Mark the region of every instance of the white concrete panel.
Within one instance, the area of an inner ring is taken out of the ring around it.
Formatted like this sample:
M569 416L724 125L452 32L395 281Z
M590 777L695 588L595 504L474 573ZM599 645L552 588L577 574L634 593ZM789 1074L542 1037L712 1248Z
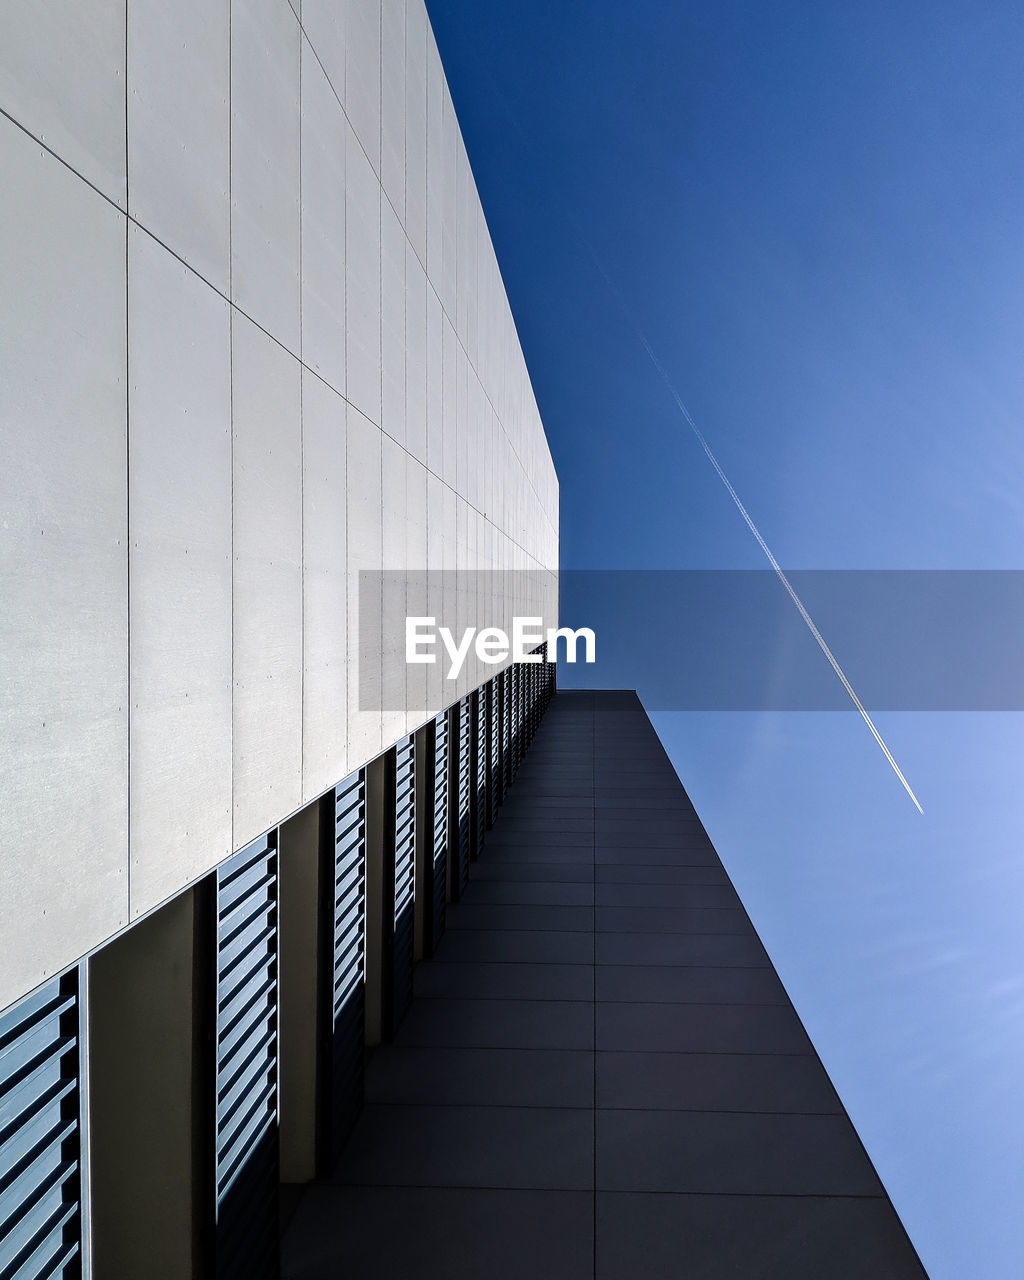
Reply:
M427 616L434 616L438 621L438 625L448 625L444 615L444 596L442 576L438 571L444 568L443 528L444 524L443 495L444 486L437 475L428 470L427 477L426 508L426 546L428 575L427 586ZM425 665L428 713L440 709L442 697L442 682L443 668L440 662L432 665Z
M349 4L336 0L302 0L301 13L302 25L306 42L311 45L340 103L345 102L346 66L346 20Z
M466 446L468 461L467 483L459 492L476 508L481 508L480 464L482 445L482 435L489 418L489 407L475 371L472 367L468 372L466 416L465 420Z
M405 440L407 451L422 463L427 464L427 301L428 287L424 270L411 244L406 240L406 311Z
M490 239L481 214L477 251L477 302L479 321L475 367L485 392L490 396L493 385L492 373L496 343L494 322L490 302L492 294L492 267Z
M479 203L474 182L470 172L469 183L469 211L465 260L459 267L460 280L464 271L466 278L466 293L467 321L465 344L469 358L475 368L479 362L478 266L478 242L483 216Z
M435 281L444 307L453 324L457 323L456 288L457 214L458 177L457 170L458 126L450 93L445 81L442 94L441 217L442 260L440 282Z
M441 560L443 571L443 600L441 614L451 621L447 624L459 634L459 601L457 588L456 521L457 497L449 486L442 486L441 493L440 527L441 533ZM451 682L445 679L441 686L438 709L454 700L458 695ZM433 513L435 532L437 528L437 511Z
M407 0L406 9L405 105L406 113L405 142L405 225L408 237L421 264L427 263L426 221L427 215L427 18L424 6L419 0Z
M347 607L347 531L346 404L344 399L309 372L304 370L302 412L303 442L303 804L348 775Z
M483 439L479 465L482 476L483 511L493 529L497 517L496 486L495 482L497 451L501 432L497 417L492 406L487 417L485 434ZM493 568L495 564L492 558L490 564Z
M455 143L456 204L455 209L455 276L456 296L455 325L461 341L464 345L468 342L469 229L472 212L470 205L470 192L471 180L468 157L461 137L456 131Z
M488 385L488 395L499 416L505 413L504 405L507 362L508 323L504 308L505 298L498 273L495 266L492 284L492 294L494 342L493 358Z
M407 595L407 609L410 616L428 616L425 572L427 567L427 472L423 463L406 454L405 562L409 575L409 589ZM407 670L407 689L409 705L414 718L419 721L425 718L427 702L427 667L423 665L410 665Z
M0 401L4 456L0 477L0 579L3 583L0 635L5 670L0 685L0 929L4 958L0 968L0 1009L127 922L127 627L125 218L16 127L0 119L0 163L7 193L0 206L0 349L3 353Z
M349 768L354 769L379 754L381 747L381 717L379 708L381 608L380 596L365 609L360 598L360 571L379 572L383 565L382 532L382 433L377 426L350 407L348 412L347 451L348 646ZM370 694L369 707L360 703L360 677L368 683Z
M230 310L226 301L144 232L133 226L129 233L129 388L130 752L130 806L131 914L133 919L169 897L231 853L232 600Z
M346 386L346 349L345 326L346 286L345 259L345 193L346 125L343 110L309 44L302 42L302 206L301 210L302 262L301 294L303 362L344 395Z
M406 438L406 239L400 222L388 200L381 200L381 351L382 369L381 392L381 425L386 434L404 447Z
M230 118L229 95L230 57L230 0L132 0L128 13L128 56L129 208L131 215L225 294L228 290L230 263Z
M346 128L346 303L347 399L365 416L379 426L381 409L381 297L380 186L351 128Z
M471 592L471 582L469 548L469 509L464 499L455 494L455 565L457 572L455 583L457 634L463 635L468 627L477 625L473 616L475 601L475 593ZM449 683L447 687L450 694L460 697L472 687L466 683L467 674L465 665L460 674L460 681L457 687Z
M296 359L242 316L235 315L232 338L233 526L233 762L234 844L237 849L296 809L301 804L302 726L302 492L300 420L300 365Z
M51 0L44 4L5 4L0 39L0 107L81 175L124 209L126 204L125 53L126 0L84 6L76 0Z
M470 443L472 436L472 428L469 412L468 381L470 372L467 355L462 345L457 343L456 350L455 384L456 402L455 433L456 437L455 489L458 494L464 495L468 493L470 482Z
M467 625L479 628L486 624L480 605L481 594L480 590L481 582L479 550L478 545L481 516L471 505L465 504L466 529L465 562L467 573L464 580L465 592L464 596ZM474 689L484 680L480 670L481 665L475 655L475 650L471 648L465 671L467 691Z
M231 65L232 298L242 310L296 355L299 350L300 316L300 147L299 90L300 28L290 7L281 0L232 0Z
M456 429L458 340L447 313L442 317L442 445L440 475L445 484L454 487L457 480L456 470L457 450Z
M506 469L511 461L507 438L499 422L493 434L490 467L491 495L489 514L491 521L503 535L508 531L509 500L509 489L514 477L509 476L509 484L505 484Z
M25 830L42 849L29 876L17 865L0 928L15 920L12 998L223 855L280 820L450 700L439 666L403 672L406 706L382 716L379 683L384 645L402 645L398 623L382 639L383 596L360 619L357 573L384 565L496 570L557 562L558 484L422 0L185 0L165 11L154 0L132 0L131 209L173 252L133 230L133 852L137 856L130 904L127 881L128 482L125 456L125 224L111 208L21 132L0 124L9 199L3 215L18 255L4 277L5 421L24 422L0 483L13 486L19 515L0 629L18 630L14 680L0 692L14 764L3 763L7 848L25 848ZM65 0L14 18L0 52L0 86L124 200L124 3L85 26ZM535 597L492 582L441 585L426 611L459 625L500 620ZM226 484L224 302L172 257L174 252L223 289L242 309L229 320L234 339L232 471ZM369 629L370 702L359 708L359 639ZM66 830L40 823L52 797L71 815ZM226 531L234 544L227 573L215 571ZM224 222L227 140L230 137L232 205ZM226 67L232 73L229 131L225 132ZM80 830L96 835L83 862ZM60 350L60 366L42 363L44 353Z
M401 220L405 218L405 144L406 110L405 96L406 80L406 16L407 0L383 0L381 7L381 72L382 78L381 101L381 181L385 195Z
M440 302L433 288L428 284L427 288L426 327L426 459L428 470L439 476L443 473L444 451L443 386L443 327L445 322Z
M404 629L407 610L406 559L407 513L406 480L406 452L385 434L382 440L382 554L385 573L382 596L383 713L381 729L383 745L392 744L422 721L409 716L404 655Z
M425 262L428 278L440 296L443 261L442 221L444 205L443 104L446 88L440 57L429 24L426 33L426 226L426 257Z
M382 442L381 473L382 481L382 545L383 565L386 570L404 570L406 566L407 543L406 538L406 453L400 445L385 436Z
M376 175L380 176L381 82L381 0L341 0L345 7L346 71L344 98L346 113L358 140Z

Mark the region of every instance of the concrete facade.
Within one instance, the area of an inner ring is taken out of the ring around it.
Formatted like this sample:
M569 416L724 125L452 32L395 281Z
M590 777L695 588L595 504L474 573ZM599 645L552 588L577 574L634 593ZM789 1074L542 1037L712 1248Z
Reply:
M0 233L3 465L0 639L1 936L0 1009L168 899L426 719L421 713L357 709L358 572L383 568L540 570L544 622L555 622L559 488L427 15L421 0L305 0L300 9L284 0L59 2L11 10L0 46L0 159L6 178ZM430 714L480 683L477 670L442 694L439 668L424 669ZM505 595L485 621L502 626L526 601ZM453 607L468 622L479 604L468 597Z

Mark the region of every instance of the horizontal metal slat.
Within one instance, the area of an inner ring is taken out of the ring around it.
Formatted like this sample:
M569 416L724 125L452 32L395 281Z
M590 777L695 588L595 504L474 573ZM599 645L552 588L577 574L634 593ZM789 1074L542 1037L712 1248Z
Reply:
M9 1237L2 1241L3 1251L0 1256L0 1280L38 1280L59 1275L68 1262L77 1256L79 1249L78 1240L66 1241L63 1236L67 1226L78 1213L77 1203L66 1203L54 1209L25 1242L21 1243ZM11 1249L10 1262L7 1255L9 1245Z
M244 1041L240 1042L232 1056L230 1065L226 1066L218 1085L217 1096L217 1112L218 1124L231 1113L245 1091L250 1088L255 1074L261 1074L268 1069L267 1065L276 1035L276 1029L257 1023L251 1029Z
M222 1198L249 1156L261 1136L274 1125L274 1118L268 1105L273 1097L276 1085L271 1080L253 1100L250 1106L234 1125L224 1131L221 1157L219 1164L217 1185L218 1195Z
M67 1077L62 1064L65 1054L78 1044L75 1036L65 1036L53 1042L53 1047L39 1051L34 1058L22 1065L17 1074L0 1095L0 1145L6 1143L13 1132L31 1124L35 1115L48 1103L51 1093L55 1096L65 1084L70 1088L76 1087L76 1077ZM0 1179L3 1166L0 1162Z
M218 889L218 932L221 937L228 938L236 931L242 921L250 912L253 905L258 902L273 901L276 897L276 873L271 869L257 878L244 882L236 882L235 888L244 888L245 892L221 894Z
M0 1280L35 1280L63 1274L79 1252L80 1212L78 1200L78 1106L77 971L73 970L50 982L0 1017Z
M276 1263L271 1236L276 1233L276 1212L268 1197L260 1208L254 1188L276 1186L277 1064L277 852L272 840L265 838L243 851L217 872L217 948L215 1129L216 1133L215 1197L217 1228L217 1277L265 1275Z
M10 1201L9 1192L23 1172L48 1151L55 1152L53 1159L61 1160L60 1149L64 1141L74 1133L78 1120L62 1117L60 1103L75 1090L75 1082L62 1085L58 1093L50 1093L44 1110L34 1117L34 1122L26 1131L13 1134L0 1155L2 1174L0 1178L0 1217L9 1210Z
M244 992L245 999L236 1001L232 1006L232 1015L230 1021L218 1027L217 1038L220 1069L226 1069L237 1046L247 1037L252 1026L270 1017L269 1007L276 990L276 977L271 973L250 989L246 988Z
M32 1167L39 1164L39 1159L28 1164L19 1176L24 1178L25 1186L19 1186L17 1179L10 1187L10 1205L0 1206L0 1239L9 1239L20 1225L49 1197L56 1193L58 1201L63 1202L62 1186L78 1171L78 1160L61 1160L58 1154L51 1153L49 1165L41 1169Z
M253 873L258 864L265 862L274 856L275 851L267 835L253 842L227 860L218 870L218 894L230 893L234 897L236 884L246 876Z
M253 914L243 930L237 931L221 950L219 960L221 967L221 978L219 1000L221 1006L230 1001L247 980L247 975L253 963L254 952L258 954L261 947L266 947L276 934L276 923L273 904L266 904ZM267 949L266 954L268 963L273 949Z
M353 975L361 978L363 969L362 940L361 935L347 935L339 941L336 953L335 972L335 985L341 982L347 982Z
M75 1006L75 996L48 994L50 988L43 988L42 993L38 992L7 1012L0 1021L0 1090L4 1087L5 1062L11 1049L19 1040L45 1033L45 1025L52 1019L57 1019ZM23 1006L31 1004L33 1008L32 1013L26 1013Z

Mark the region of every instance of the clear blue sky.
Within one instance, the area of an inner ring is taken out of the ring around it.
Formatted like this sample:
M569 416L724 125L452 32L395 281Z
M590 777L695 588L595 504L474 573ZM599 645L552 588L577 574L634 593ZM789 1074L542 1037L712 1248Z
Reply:
M762 555L678 414L583 243L590 246L636 316L782 565L794 568L1024 568L1024 9L1013 3L731 3L427 0L560 478L565 568L763 568ZM919 817L855 713L702 713L658 714L656 724L934 1280L1019 1280L1024 1271L1024 720L1017 713L879 713L877 723L925 806Z

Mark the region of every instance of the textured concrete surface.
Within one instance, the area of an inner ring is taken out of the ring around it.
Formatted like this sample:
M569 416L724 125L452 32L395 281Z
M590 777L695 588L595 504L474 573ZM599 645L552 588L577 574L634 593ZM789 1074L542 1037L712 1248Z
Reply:
M0 1010L174 894L492 674L467 668L457 689L428 680L390 715L358 709L358 573L383 569L540 570L547 621L555 620L559 487L423 0L132 0L62 0L11 10L0 47L0 159L7 182L0 231L3 444L0 737L11 746L0 764L5 803L0 815L0 933L5 941ZM503 626L524 607L508 593L482 621L467 593L460 622Z

